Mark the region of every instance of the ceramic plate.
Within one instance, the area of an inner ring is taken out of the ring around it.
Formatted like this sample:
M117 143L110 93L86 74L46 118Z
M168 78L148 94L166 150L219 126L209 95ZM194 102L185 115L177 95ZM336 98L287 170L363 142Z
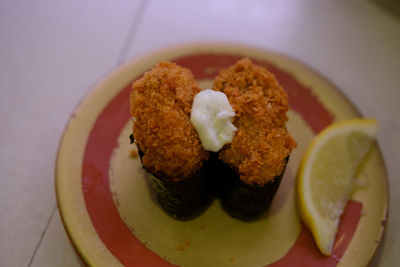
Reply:
M300 160L308 144L317 133L333 122L360 116L355 107L328 81L312 70L296 61L281 54L256 48L229 44L197 44L170 48L144 56L121 67L102 81L86 96L70 119L60 145L56 169L56 187L59 209L67 232L76 250L87 265L98 266L290 266L294 264L308 266L366 266L371 260L381 239L387 214L388 194L386 173L379 147L375 145L359 178L360 185L349 202L341 221L332 256L323 256L319 253L309 232L302 224L297 213L294 195L294 182ZM146 180L134 145L129 142L131 124L129 110L130 84L161 60L170 60L190 69L203 89L211 87L213 79L221 69L230 66L243 57L248 57L273 72L288 94L290 106L288 130L298 143L298 147L293 151L280 187L269 210L259 219L253 222L242 222L227 215L221 208L219 201L215 200L203 214L191 221L177 221L163 212Z

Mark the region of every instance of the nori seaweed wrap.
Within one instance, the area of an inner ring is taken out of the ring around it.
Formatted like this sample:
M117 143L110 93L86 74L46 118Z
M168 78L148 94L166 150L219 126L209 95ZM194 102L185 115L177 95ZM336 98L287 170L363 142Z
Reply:
M133 83L130 99L131 114L133 118L133 127L132 131L134 140L138 148L139 155L144 169L148 172L147 176L157 194L158 200L162 208L173 217L180 219L189 219L199 214L210 202L210 196L206 172L207 166L206 162L210 153L204 150L196 132L190 121L190 115L193 98L200 90L190 71L171 62L161 62L140 79Z
M222 206L227 213L236 218L246 221L250 221L255 219L265 212L269 208L278 189L284 172L270 181L261 186L256 184L254 185L247 184L240 179L240 175L226 164L221 161L220 164L220 168L224 173L224 180L220 186L220 197Z
M160 177L156 177L150 172L146 170L146 177L156 192L158 201L163 210L165 211L173 217L177 219L185 220L193 218L202 213L207 206L211 203L212 197L212 186L210 186L208 162L205 162L203 168L198 172L185 179L178 181L171 181L165 178ZM141 161L144 155L144 154L138 145L138 153Z

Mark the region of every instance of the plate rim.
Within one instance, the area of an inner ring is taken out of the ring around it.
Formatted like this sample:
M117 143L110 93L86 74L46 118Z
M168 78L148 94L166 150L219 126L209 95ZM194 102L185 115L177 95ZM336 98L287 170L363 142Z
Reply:
M88 88L71 113L65 126L58 144L56 160L55 161L55 189L57 205L63 226L72 245L75 251L83 263L89 265L93 264L92 260L85 254L84 249L81 249L71 231L70 227L66 221L65 211L60 199L61 191L59 178L59 169L61 164L60 159L66 135L71 126L71 123L78 114L81 109L92 97L107 80L114 79L119 74L131 66L139 63L148 59L157 57L166 54L171 58L171 53L177 53L181 56L205 52L214 52L218 49L222 49L228 47L233 50L242 50L246 52L251 51L255 53L266 54L273 54L279 57L285 58L292 62L309 71L323 80L333 88L335 88L337 93L341 95L344 100L354 109L358 116L363 116L358 108L346 94L333 82L324 75L307 64L298 59L281 52L259 46L250 45L236 42L213 42L203 41L201 42L190 42L171 45L150 51L137 56L123 63L116 66L110 71L102 75L93 85ZM381 228L382 230L378 243L369 261L370 265L382 251L383 247L383 241L385 237L390 208L390 190L389 179L386 164L377 139L376 144L377 152L382 161L383 170L385 178L386 192L386 205ZM123 88L120 88L116 92L117 95Z

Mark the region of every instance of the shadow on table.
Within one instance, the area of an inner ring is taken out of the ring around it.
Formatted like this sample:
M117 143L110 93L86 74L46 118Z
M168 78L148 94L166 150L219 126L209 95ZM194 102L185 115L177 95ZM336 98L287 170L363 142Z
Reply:
M372 2L389 13L394 16L398 19L400 19L400 1L398 0L371 0Z

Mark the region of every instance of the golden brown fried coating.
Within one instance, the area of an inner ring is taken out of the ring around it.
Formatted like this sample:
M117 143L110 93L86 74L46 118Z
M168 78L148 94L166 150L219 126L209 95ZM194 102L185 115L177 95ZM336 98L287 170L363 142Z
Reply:
M133 133L135 141L144 153L142 160L143 166L158 178L167 180L178 181L190 176L198 171L202 168L204 162L208 157L209 153L204 150L202 146L197 133L190 121L190 116L193 99L200 89L191 72L187 69L170 62L160 62L157 66L145 74L143 78L133 83L130 99L131 114L133 117Z
M241 180L248 184L256 184L261 186L270 181L281 174L285 165L285 160L293 149L297 144L287 132L285 124L287 120L286 112L288 111L288 97L286 93L278 83L273 74L272 74L262 67L254 64L248 59L242 59L232 66L225 70L222 70L215 79L213 89L224 92L227 96L231 105L236 113L233 123L238 129L235 133L232 143L225 146L220 152L219 157L232 168L239 172Z

